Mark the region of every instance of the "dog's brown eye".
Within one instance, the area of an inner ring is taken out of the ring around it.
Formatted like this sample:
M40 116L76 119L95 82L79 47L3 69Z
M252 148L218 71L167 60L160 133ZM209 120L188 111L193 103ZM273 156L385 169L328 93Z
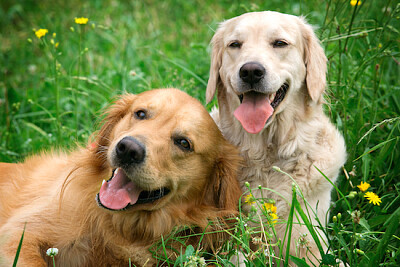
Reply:
M136 118L140 120L143 120L147 118L147 116L146 111L142 110L139 110L134 113Z
M278 48L283 47L284 47L288 45L288 43L284 41L280 40L276 40L273 44L274 47L280 47Z
M188 140L184 138L175 138L174 142L175 144L176 145L181 149L185 151L192 151L192 146L189 140Z
M243 44L237 41L233 41L235 42L231 42L229 45L229 47L236 48L240 48L242 45Z

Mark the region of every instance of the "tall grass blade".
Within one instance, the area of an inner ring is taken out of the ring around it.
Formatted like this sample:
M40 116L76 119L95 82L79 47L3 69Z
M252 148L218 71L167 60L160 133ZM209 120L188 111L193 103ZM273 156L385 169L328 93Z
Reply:
M314 241L318 248L321 255L323 255L325 254L323 248L319 239L318 235L314 229L314 228L312 224L305 213L304 212L300 204L296 198L294 201L294 205L298 213L303 221L305 225L309 231Z
M288 218L287 224L286 231L289 231L287 239L285 235L285 240L287 240L287 242L286 252L284 265L285 267L288 266L289 255L290 247L291 236L293 225L294 205L295 207L294 202L295 202L297 197L296 192L295 186L293 186L292 192L292 202L289 215ZM281 251L282 254L282 248L280 251Z
M385 256L386 250L391 240L391 238L394 234L399 228L400 222L400 206L393 214L390 218L385 225L387 225L385 233L379 243L377 249L376 254L371 261L369 266L378 266L380 262L381 263L384 256Z
M17 250L14 260L13 265L13 267L16 267L20 253L22 247L22 243L24 238L24 235L26 227L26 223L25 223L22 235L21 236L21 237Z
M378 149L388 143L392 141L397 139L398 138L394 138L390 139L381 143L380 143L367 151L367 152L364 153L354 160L352 161L354 162L361 158L367 154L368 154Z

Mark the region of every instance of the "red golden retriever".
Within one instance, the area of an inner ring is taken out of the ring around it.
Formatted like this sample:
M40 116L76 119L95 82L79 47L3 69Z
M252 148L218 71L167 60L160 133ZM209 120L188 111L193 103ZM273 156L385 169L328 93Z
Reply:
M168 236L175 227L188 226L195 232L210 232L227 225L226 218L235 213L241 191L235 176L241 160L236 149L225 140L210 116L197 100L176 89L158 89L135 95L124 95L107 110L103 125L91 147L78 149L69 154L52 152L33 156L18 164L0 163L0 265L11 266L25 225L24 239L18 262L18 266L45 266L51 263L51 258L46 255L46 249L53 247L58 248L59 252L55 259L58 266L128 266L129 259L137 266L152 266L163 264L152 257L149 248L163 237ZM207 234L200 245L204 250L215 248L223 241L222 235ZM210 221L214 222L213 226L208 226ZM197 244L197 239L191 244Z

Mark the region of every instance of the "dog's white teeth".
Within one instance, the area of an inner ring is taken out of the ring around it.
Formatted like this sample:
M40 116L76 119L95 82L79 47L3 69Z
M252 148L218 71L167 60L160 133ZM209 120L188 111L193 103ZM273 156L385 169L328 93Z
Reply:
M102 185L107 181L103 179L102 184Z
M275 93L269 95L269 98L270 102L274 102L273 101L276 95L276 91Z

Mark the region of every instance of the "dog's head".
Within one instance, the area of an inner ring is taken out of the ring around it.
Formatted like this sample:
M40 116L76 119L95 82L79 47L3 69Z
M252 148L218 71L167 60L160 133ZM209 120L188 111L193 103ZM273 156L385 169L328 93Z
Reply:
M326 59L323 50L310 25L307 24L303 18L275 12L266 11L260 12L248 13L223 22L220 26L212 39L212 54L210 74L206 94L207 102L211 101L217 89L222 92L218 92L218 99L223 98L231 106L230 110L241 123L244 129L250 133L258 133L274 119L275 115L283 111L288 102L293 102L299 99L320 103L325 86ZM306 88L303 93L302 88Z
M235 210L241 192L236 177L236 173L240 159L237 150L225 140L210 116L201 103L183 92L175 89L159 89L145 92L138 95L124 95L110 107L96 141L95 153L101 158L106 158L104 164L113 171L108 181L104 181L96 198L99 206L116 211L126 210L126 212L142 210L151 211L159 210L169 205L208 205L218 209Z

